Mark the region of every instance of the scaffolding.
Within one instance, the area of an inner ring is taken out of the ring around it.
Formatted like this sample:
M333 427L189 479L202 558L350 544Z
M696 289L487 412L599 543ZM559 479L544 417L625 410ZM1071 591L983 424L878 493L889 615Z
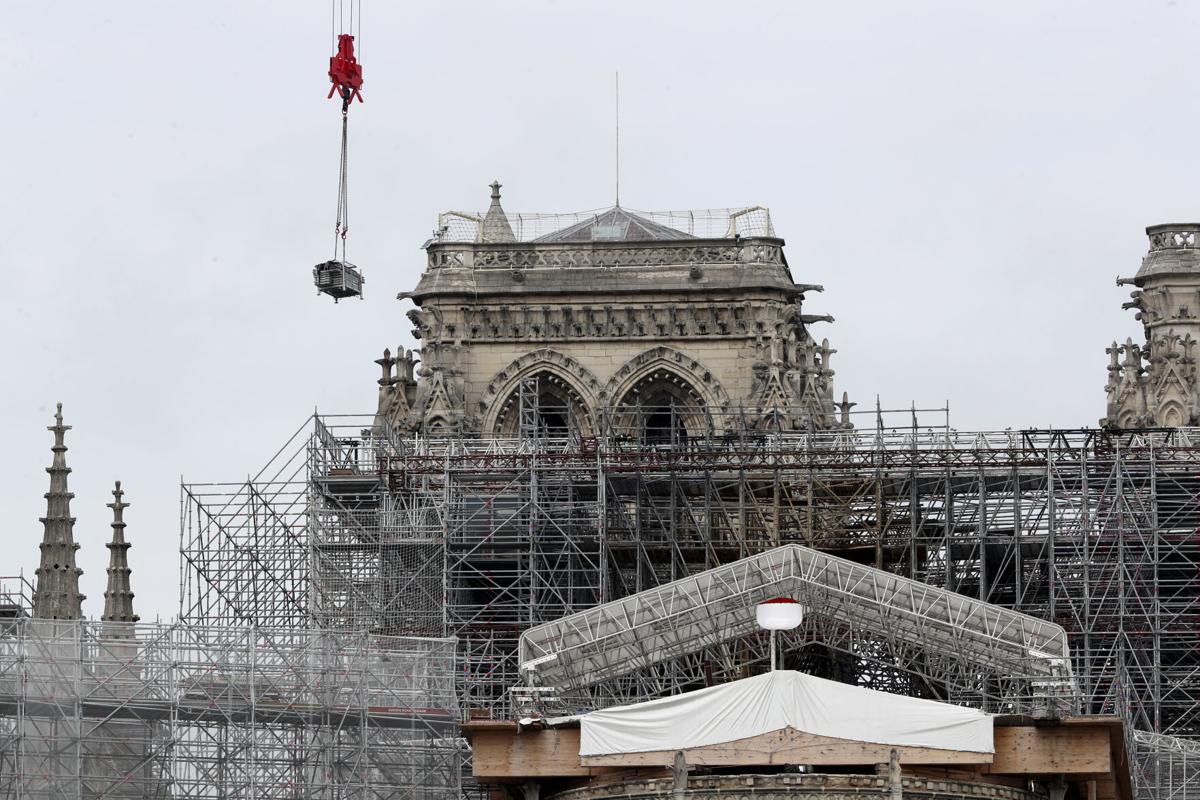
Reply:
M3 625L6 621L29 617L32 611L34 587L23 575L13 576L0 576L0 625Z
M450 800L459 796L461 746L457 736L458 708L453 678L454 640L380 636L345 631L271 630L247 627L112 623L21 619L0 631L0 798L410 798L414 800Z
M369 417L313 417L263 472L242 484L183 486L181 541L184 593L180 615L197 623L320 625L385 634L456 636L459 642L458 698L472 715L505 715L516 683L518 635L534 626L790 543L796 543L1058 624L1067 630L1083 713L1125 713L1139 731L1200 739L1200 711L1193 688L1200 665L1200 432L1195 429L954 431L943 418L927 426L915 411L899 425L852 429L791 431L755 424L752 410L676 409L668 415L598 408L587 436L527 420L508 438L402 438ZM679 691L743 674L766 662L766 644L749 636L733 658L709 651L627 689L631 692ZM890 691L914 692L911 679L867 656L807 646L785 654L790 667ZM670 432L653 433L647 421L660 418Z
M1131 763L1135 785L1143 787L1154 787L1154 800L1200 800L1200 744L1194 741L1142 731L1133 731L1131 735Z
M181 619L200 624L249 624L266 627L365 630L384 635L442 635L445 629L442 606L443 532L437 492L426 488L406 494L388 493L377 460L403 451L404 443L372 431L369 417L313 417L306 421L265 466L242 483L184 483L181 488Z

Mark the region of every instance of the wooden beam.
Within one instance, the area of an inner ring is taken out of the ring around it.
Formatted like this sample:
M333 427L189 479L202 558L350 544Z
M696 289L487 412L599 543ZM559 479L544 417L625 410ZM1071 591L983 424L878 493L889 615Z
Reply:
M510 729L473 729L470 736L473 753L473 771L476 778L502 780L560 777L587 777L597 772L581 765L579 755L580 730L576 728L516 731L513 725Z
M685 759L689 765L718 766L804 764L819 766L844 765L870 765L888 762L891 749L898 749L902 765L931 764L990 764L993 754L917 747L901 747L820 736L788 728L721 744L685 749ZM672 764L676 750L579 757L581 763L590 766L656 766Z
M1034 727L1030 726L998 727L994 729L995 757L990 770L994 773L1027 775L1080 774L1110 774L1113 766L1107 726L1072 725L1057 727Z
M1095 800L1130 800L1127 766L1113 757L1121 754L1120 729L1102 718L1090 724L1082 720L1071 720L1069 724L998 726L994 729L995 754L913 747L898 748L903 767L941 767L948 770L972 770L1006 785L1014 779L1062 774L1090 795L1086 781L1095 781ZM519 730L513 722L471 722L463 725L474 752L474 775L481 780L493 782L521 782L525 780L587 778L626 769L669 766L674 760L674 751L579 757L580 732L579 728L531 729ZM789 729L731 742L684 751L688 764L707 766L806 764L817 766L886 764L892 746L818 736Z

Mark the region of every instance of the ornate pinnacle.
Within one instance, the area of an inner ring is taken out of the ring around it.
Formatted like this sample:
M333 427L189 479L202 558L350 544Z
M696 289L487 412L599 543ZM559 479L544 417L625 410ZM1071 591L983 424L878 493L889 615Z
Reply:
M852 428L853 426L850 420L850 409L854 407L857 403L849 401L847 392L843 392L842 400L837 405L841 413L840 425L845 428Z
M113 490L114 502L106 505L113 510L112 533L112 541L106 545L110 552L110 562L107 572L108 576L105 600L104 612L101 618L103 622L130 623L137 622L139 617L133 613L132 600L134 596L130 584L130 569L128 565L128 551L130 544L125 540L124 531L126 524L123 519L123 511L130 505L123 501L124 492L118 479Z
M479 236L481 242L514 242L516 239L508 219L500 204L500 192L501 184L496 180L490 185L491 191L491 204L480 226Z
M389 386L393 383L392 376L392 368L398 359L392 359L390 350L385 348L382 359L376 359L374 363L380 366L382 371L381 378L377 381L380 386Z
M35 590L32 617L46 619L81 619L83 595L79 591L79 577L83 571L76 566L76 553L78 546L73 537L74 518L70 512L70 501L74 496L68 489L68 476L71 471L66 464L65 432L71 428L63 424L62 403L57 403L54 425L47 428L54 434L52 465L46 469L50 476L50 490L45 495L47 502L46 516L41 518L44 529L39 566L36 571L37 586Z

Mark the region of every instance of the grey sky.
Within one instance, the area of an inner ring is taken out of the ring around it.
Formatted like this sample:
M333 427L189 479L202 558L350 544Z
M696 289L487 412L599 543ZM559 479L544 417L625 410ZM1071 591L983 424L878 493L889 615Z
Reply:
M367 274L367 300L334 305L311 289L311 266L331 254L338 137L338 104L325 100L330 7L324 2L7 2L0 39L5 119L0 202L2 415L8 430L0 472L1 574L32 573L38 556L54 402L64 402L87 614L101 612L112 480L125 483L136 608L146 619L177 612L178 480L237 480L256 470L311 411L371 412L379 351L413 343L397 292L414 285L438 210L485 208L489 181L500 178L509 211L574 211L612 203L612 71L622 72L622 202L633 209L663 209L769 205L797 281L825 284L807 308L838 319L814 330L836 345L837 387L861 402L950 404L959 429L1094 424L1102 414L1106 342L1140 332L1112 278L1135 271L1146 248L1144 225L1196 219L1196 33L1200 14L1195 3L416 3L366 1L362 48L366 101L351 118L351 257Z

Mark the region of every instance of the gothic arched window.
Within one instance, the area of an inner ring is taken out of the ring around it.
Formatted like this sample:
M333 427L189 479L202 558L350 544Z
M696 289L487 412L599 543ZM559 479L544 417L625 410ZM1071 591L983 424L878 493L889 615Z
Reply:
M690 440L711 434L711 421L703 398L687 379L667 368L663 367L652 371L637 381L619 401L615 416L616 434L654 445L684 445Z
M494 425L494 433L498 435L556 439L591 434L591 412L586 402L565 378L549 370L542 370L522 378L503 400Z

